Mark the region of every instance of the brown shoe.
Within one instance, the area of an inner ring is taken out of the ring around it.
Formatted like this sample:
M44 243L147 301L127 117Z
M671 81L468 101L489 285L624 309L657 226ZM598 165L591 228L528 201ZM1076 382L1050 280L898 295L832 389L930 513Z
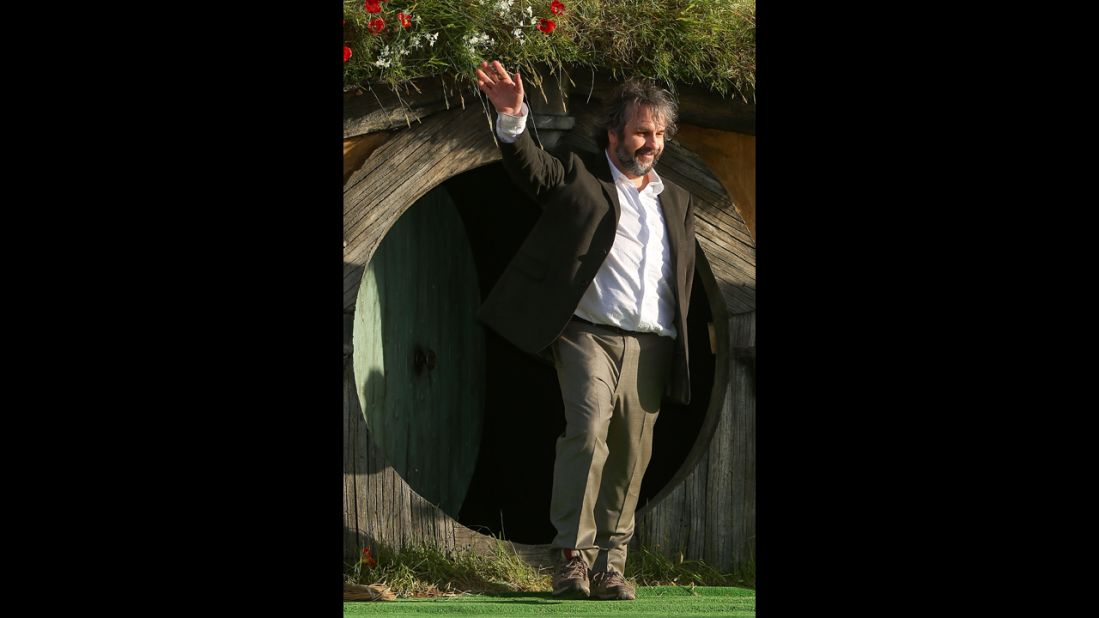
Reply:
M602 572L592 572L591 577L591 591L590 598L602 600L634 600L636 597L634 588L624 578L621 574L613 570Z
M553 596L562 599L585 599L589 597L588 569L582 557L574 550L565 550L565 560L553 578Z

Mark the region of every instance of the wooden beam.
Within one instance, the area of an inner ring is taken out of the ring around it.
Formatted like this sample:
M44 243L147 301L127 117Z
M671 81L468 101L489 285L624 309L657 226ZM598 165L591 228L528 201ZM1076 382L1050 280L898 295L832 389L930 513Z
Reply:
M394 90L384 85L376 84L365 90L352 91L344 95L344 139L369 133L409 127L438 112L453 109L464 109L470 106L481 108L482 104L476 91L470 89L468 85L460 86L453 78L435 78L411 79L406 86Z
M477 90L466 82L460 82L450 77L415 78L396 90L380 84L347 93L344 99L344 139L373 132L409 127L440 111L490 105L482 101ZM744 102L736 93L725 97L700 86L681 84L676 86L676 95L679 101L680 121L702 127L755 135L755 104ZM568 81L567 96L582 104L603 98L620 82L605 72L592 72L578 68L564 73L564 79ZM528 90L528 96L535 97L533 85Z
M345 184L356 170L360 168L365 161L375 149L386 141L392 134L388 132L376 132L370 134L362 135L344 140L343 150L344 180Z

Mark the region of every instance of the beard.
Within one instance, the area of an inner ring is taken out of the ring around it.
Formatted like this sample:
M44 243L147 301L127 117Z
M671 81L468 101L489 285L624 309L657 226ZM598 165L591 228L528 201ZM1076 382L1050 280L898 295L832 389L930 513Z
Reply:
M621 144L615 149L615 153L619 161L623 166L624 170L633 175L638 176L642 176L648 173L659 159L662 154L662 150L658 151L648 148L642 148L630 153ZM649 163L643 163L637 158L646 154L654 155Z

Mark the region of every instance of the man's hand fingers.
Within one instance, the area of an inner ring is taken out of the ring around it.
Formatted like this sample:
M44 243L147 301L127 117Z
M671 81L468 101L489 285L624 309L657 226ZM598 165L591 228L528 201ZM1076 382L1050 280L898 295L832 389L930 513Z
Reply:
M479 81L479 85L484 84L489 87L494 86L495 82L484 72L480 69L476 69L475 74Z
M518 71L510 75L499 61L488 62L482 61L480 68L475 68L475 74L478 88L487 94L490 100L499 109L509 110L508 113L521 108L516 105L517 101L521 107L524 90L521 78Z
M511 80L508 74L502 65L499 61L493 61L493 67L496 73L500 80L506 83L511 83Z
M495 81L488 75L484 69L491 70L487 62L482 61L481 68L477 68L475 71L475 76L487 87L491 87L495 85Z

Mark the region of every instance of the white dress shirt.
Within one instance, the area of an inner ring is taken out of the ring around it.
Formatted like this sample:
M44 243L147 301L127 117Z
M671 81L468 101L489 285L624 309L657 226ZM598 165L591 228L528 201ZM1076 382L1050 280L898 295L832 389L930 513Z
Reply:
M607 257L584 294L575 312L579 317L593 323L611 325L634 332L649 332L675 338L675 294L669 282L673 281L672 254L663 214L658 197L665 187L655 170L649 171L649 183L640 192L617 168L605 151L617 190L621 213L615 239ZM497 137L505 143L513 143L524 130L528 109L524 102L521 116L498 114Z

